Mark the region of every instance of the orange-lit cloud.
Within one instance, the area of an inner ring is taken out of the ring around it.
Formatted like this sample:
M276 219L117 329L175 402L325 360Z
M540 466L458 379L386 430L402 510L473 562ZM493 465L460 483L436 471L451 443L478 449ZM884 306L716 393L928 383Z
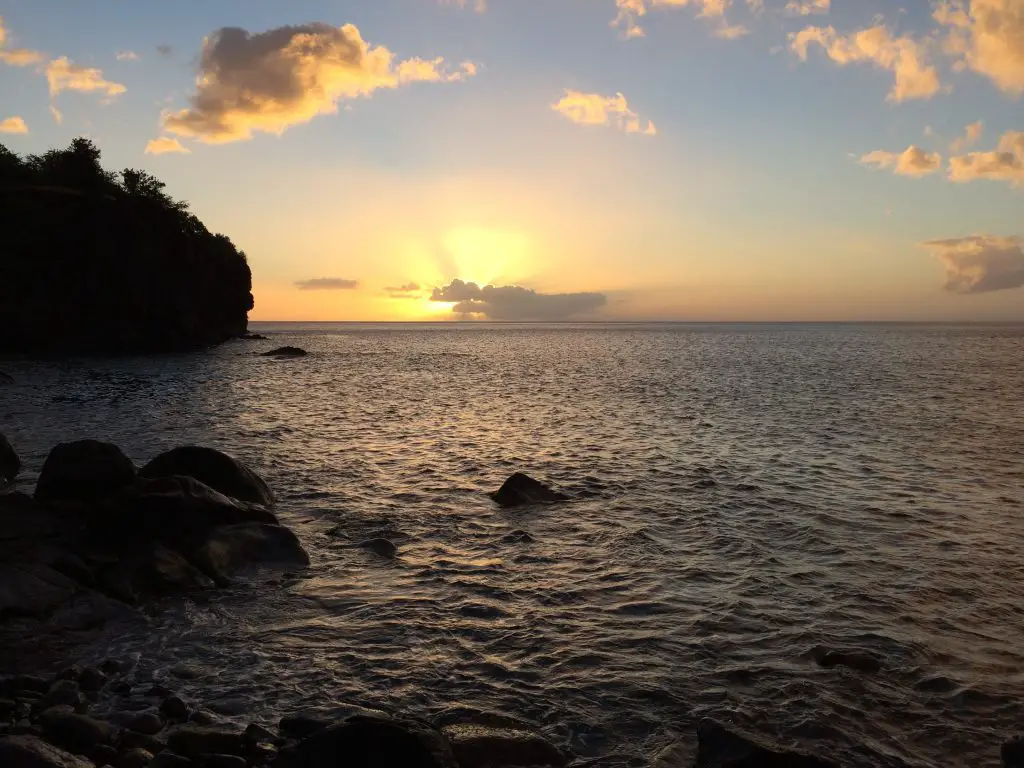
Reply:
M400 286L391 286L385 287L385 290L391 298L410 299L420 297L421 286L414 282L410 282Z
M592 313L607 303L607 298L604 294L593 292L546 294L518 286L480 286L475 283L456 279L446 286L434 288L430 298L432 302L452 303L452 312L458 315L475 316L493 320L517 321L538 320L559 320Z
M800 16L806 16L816 14L828 14L831 9L831 0L790 0L785 7L785 10L788 14Z
M988 235L976 235L967 237L929 241L921 244L941 260L946 269L946 290L957 294L975 294L1014 289L1024 286L1024 243L1020 237L1000 237Z
M645 33L638 20L646 15L649 9L693 6L699 8L699 17L717 19L720 24L718 31L721 37L732 38L740 36L737 32L721 34L721 31L731 29L724 21L725 12L732 4L731 0L616 0L617 14L611 25L623 28L626 38L642 37ZM735 26L736 31L743 28ZM754 2L754 8L759 4Z
M255 130L279 135L292 126L310 121L318 115L334 113L340 100L367 96L380 89L391 89L414 82L448 82L464 79L477 71L471 62L449 72L442 58L428 60L415 58L397 62L393 53L383 46L370 46L353 24L338 28L317 23L300 26L285 26L254 34L239 28L222 28L206 39L201 56L200 75L189 108L164 115L163 125L170 132L214 144L249 139Z
M894 82L887 99L894 102L901 102L914 99L928 99L940 91L942 87L937 70L929 62L925 47L908 36L895 36L882 24L845 36L839 35L833 27L811 26L789 36L790 47L803 62L807 60L810 46L815 43L822 48L828 57L841 66L853 63L870 63L893 74Z
M930 153L916 146L911 146L901 153L877 150L860 157L861 164L870 165L884 169L892 168L896 174L908 176L918 177L930 174L940 170L942 163L942 156L938 153Z
M1013 95L1024 95L1024 5L1018 0L941 0L933 14L938 22L948 28L946 50L957 59L961 67L970 69L989 78L1002 90Z
M965 127L963 136L956 139L950 144L950 151L954 153L960 152L974 145L981 139L984 129L984 125L982 121L978 121Z
M359 282L355 280L340 278L314 278L310 279L296 281L295 285L300 290L308 291L315 290L353 290L359 287Z
M629 108L627 100L621 92L609 97L594 93L585 93L567 88L561 99L551 105L552 109L575 123L590 126L611 126L627 133L641 133L652 136L658 133L653 121L648 120L645 128L638 115Z
M76 65L66 57L61 57L49 62L45 68L45 74L47 78L51 96L66 90L85 92L91 92L98 91L112 97L126 92L125 85L105 80L102 70Z
M0 15L0 60L11 66L28 66L40 62L44 58L41 52L25 49L4 49L8 35L7 28L5 24L4 18Z
M20 116L13 116L0 121L0 133L21 134L27 134L29 131L26 123Z
M145 153L156 155L171 153L190 153L190 150L173 137L168 137L164 136L149 141L145 148Z
M973 152L950 158L949 179L955 182L967 182L984 179L1010 182L1017 185L1024 184L1024 132L1009 131L1004 134L995 150L986 152Z

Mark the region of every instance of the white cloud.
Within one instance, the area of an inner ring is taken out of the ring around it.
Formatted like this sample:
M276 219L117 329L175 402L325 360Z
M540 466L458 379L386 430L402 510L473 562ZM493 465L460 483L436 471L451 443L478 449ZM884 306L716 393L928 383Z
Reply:
M895 37L885 26L879 25L844 36L839 35L833 27L823 27L811 26L790 35L790 47L803 61L807 61L809 48L813 44L819 45L830 59L842 66L854 63L871 63L894 74L894 83L887 98L891 101L898 102L914 99L928 99L940 91L941 85L937 71L929 62L924 46L908 36Z
M148 142L145 148L145 153L156 155L171 153L190 153L189 149L181 144L176 138L163 136L153 139Z
M967 237L929 241L921 244L941 260L946 270L945 290L960 294L977 294L1003 290L1011 290L1024 286L1024 250L1021 237L1000 237L989 235L974 235Z
M609 97L594 93L585 93L567 88L562 98L551 105L552 109L573 122L589 126L610 126L627 133L641 133L652 136L658 134L654 123L648 120L645 128L638 115L629 108L627 100L621 92Z
M954 56L962 68L969 68L991 79L996 86L1009 94L1019 96L1024 94L1024 1L1015 0L941 0L936 7L934 18L949 31L945 41L946 51Z
M257 131L281 135L289 127L309 121L319 115L337 112L339 100L368 96L380 89L391 89L413 82L450 82L465 79L476 72L476 65L468 62L453 72L446 69L442 58L396 61L393 53L383 46L372 46L365 42L356 26L350 24L339 28L317 23L300 26L286 26L255 34L239 28L222 28L205 40L200 63L200 73L190 107L163 115L163 125L169 132L214 144L248 139Z
M138 54L134 52L129 50L124 50L126 51L121 51L116 54L116 59L119 61L137 61L139 58Z
M20 116L13 116L0 121L0 133L21 134L27 134L29 131L26 123Z
M1015 185L1024 185L1024 132L1009 131L1003 134L995 150L986 152L973 152L950 158L949 176L950 180L961 183L984 179L1009 182Z
M785 7L786 12L792 15L801 16L805 16L817 14L828 14L831 9L831 0L790 0Z
M939 171L942 165L942 156L938 153L929 153L916 146L912 146L900 153L877 150L864 155L860 158L859 162L866 165L872 165L878 168L885 169L893 168L895 174L916 177L924 176Z

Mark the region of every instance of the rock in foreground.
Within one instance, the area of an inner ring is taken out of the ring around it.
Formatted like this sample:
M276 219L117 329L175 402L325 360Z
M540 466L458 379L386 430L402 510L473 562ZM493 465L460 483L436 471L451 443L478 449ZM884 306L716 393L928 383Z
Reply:
M136 468L130 459L115 445L94 440L82 440L60 444L51 450L40 473L35 492L35 500L50 502L94 502L134 483L136 478Z
M154 458L139 471L140 476L147 478L159 478L179 475L192 477L209 487L231 498L263 505L268 507L274 504L275 499L266 483L252 470L242 462L218 450L195 446L185 446L170 450Z
M21 462L19 457L4 435L0 432L0 487L6 482L12 482L21 469Z
M338 768L345 765L354 768L369 768L373 766L393 766L405 768L460 768L448 742L441 732L426 723L383 716L369 716L357 715L329 727L305 739L286 755L285 765L295 768Z
M503 484L499 490L490 494L491 498L500 505L504 507L511 507L530 504L552 503L569 500L568 496L557 491L525 474L517 472L508 478Z
M505 728L495 728L469 724L458 724L442 727L442 732L449 739L460 768L512 768L520 766L560 768L568 763L568 757L540 735L527 731Z
M267 357L303 357L308 355L307 351L301 348L292 346L285 346L262 353L262 356Z
M32 735L14 735L0 738L0 766L7 768L93 768L92 762L59 749Z
M785 748L731 726L727 726L706 717L698 724L698 745L697 768L839 768L835 763Z

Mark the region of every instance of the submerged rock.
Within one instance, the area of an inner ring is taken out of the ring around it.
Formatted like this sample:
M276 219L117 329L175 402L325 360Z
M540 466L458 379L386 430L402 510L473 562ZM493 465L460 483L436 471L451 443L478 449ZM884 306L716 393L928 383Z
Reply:
M171 731L168 737L168 746L171 751L189 758L195 758L201 755L215 754L245 755L245 744L241 734L231 731L221 729L186 725Z
M405 768L460 768L447 739L439 730L421 721L399 719L383 715L376 716L356 715L310 736L282 755L290 768L336 768L343 765L355 768L369 768L373 766L401 766Z
M854 650L850 651L816 648L812 651L812 655L819 666L827 669L831 669L837 666L843 666L867 674L877 674L882 668L881 661L874 655L864 651Z
M233 457L215 449L195 446L185 446L170 450L154 458L139 471L140 476L148 478L160 478L178 476L188 476L229 497L242 501L255 503L268 507L274 505L274 496L264 480L246 465Z
M8 441L4 435L0 432L0 487L6 482L13 481L21 469L21 463L20 458Z
M491 493L490 497L501 506L510 507L528 504L551 503L568 500L568 496L557 491L527 475L517 472L508 478L498 491Z
M1019 735L1003 743L1001 750L1001 757L1004 768L1024 768L1024 736Z
M282 717L279 724L279 730L282 735L287 738L300 740L331 727L331 721L311 715L301 713Z
M391 541L385 538L372 538L360 542L358 546L363 549L370 551L382 557L389 558L395 558L397 555L397 546Z
M442 728L442 733L448 738L460 768L508 768L526 766L533 768L553 766L560 768L568 763L569 757L540 735L529 731L506 728L499 728L468 724L454 724Z
M69 753L52 745L33 735L0 736L0 766L15 768L93 768L93 762Z
M706 717L698 725L698 743L697 768L839 768L836 763L787 749L735 727L725 725Z
M267 357L302 357L308 355L307 351L301 348L292 346L285 346L262 353L262 356Z
M192 554L193 560L208 573L215 573L224 576L245 565L275 563L308 566L310 560L295 534L284 526L256 523L220 527L211 533L204 543Z
M49 502L91 502L110 495L135 482L136 478L136 468L130 459L115 445L93 440L84 440L59 444L51 450L43 466L35 490L35 500Z

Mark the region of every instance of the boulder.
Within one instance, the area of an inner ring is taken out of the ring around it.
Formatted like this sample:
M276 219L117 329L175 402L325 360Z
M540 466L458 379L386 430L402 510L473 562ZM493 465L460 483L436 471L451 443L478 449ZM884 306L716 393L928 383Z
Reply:
M120 741L120 746L122 750L137 749L142 749L153 754L157 754L163 751L167 746L166 742L156 736L141 733L129 730L127 730L122 733Z
M221 754L244 755L246 746L241 734L231 731L220 729L186 725L180 726L169 733L168 738L168 746L171 751L189 758L196 758L201 755L214 754Z
M136 716L129 722L127 726L130 730L147 735L155 735L163 729L163 723L159 716L153 712L146 712Z
M336 768L343 765L353 768L375 768L379 766L401 766L405 768L458 768L458 764L447 740L442 733L428 724L419 721L398 719L383 715L377 716L356 715L307 737L294 748L281 753L285 764L295 768Z
M12 482L21 469L21 462L19 457L4 435L0 432L0 487L6 482Z
M391 541L385 538L379 537L362 541L358 545L359 547L374 553L382 557L392 559L397 556L397 546Z
M0 385L10 385L15 383L15 379L8 374L0 370Z
M837 666L843 666L867 674L876 674L881 671L882 665L880 660L874 655L866 651L854 650L837 650L818 647L812 650L812 656L820 667L831 669Z
M0 614L41 616L48 614L71 599L79 589L78 584L68 577L45 565L28 562L21 563L0 563Z
M170 696L161 703L160 710L163 715L168 719L174 721L184 721L189 718L189 708L185 702L177 696Z
M89 754L89 758L97 765L103 766L108 765L112 768L117 763L119 754L117 749L109 745L99 745Z
M83 669L78 677L78 683L81 690L88 692L95 692L101 690L108 680L107 675L99 669L88 667Z
M569 762L569 757L539 734L524 730L492 727L470 724L456 724L443 727L442 731L449 741L460 768L502 768L525 767L536 768L554 766L560 768Z
M331 721L308 714L295 714L282 717L279 723L279 731L285 738L301 740L326 729L332 725Z
M165 751L156 755L150 764L148 768L193 768L193 762L185 757L174 753Z
M839 768L836 763L785 748L733 726L727 726L709 718L703 718L698 725L698 743L697 768Z
M62 443L53 448L45 461L35 489L35 500L48 502L91 502L110 495L135 482L136 468L130 459L115 445L93 440L84 440L74 442Z
M72 679L60 679L55 681L41 701L42 707L55 707L66 706L74 708L83 703L85 698L79 689L76 681Z
M501 506L508 507L531 504L551 503L568 500L569 497L522 473L517 472L508 478L498 491L491 493L490 497Z
M1001 750L1001 757L1004 768L1024 768L1024 736L1019 735L1003 743Z
M0 766L12 768L93 768L93 762L64 751L32 735L10 736L0 737Z
M222 527L214 530L202 544L191 553L192 561L207 573L223 578L233 571L246 565L275 563L305 566L309 565L309 557L292 531L282 526L256 523Z
M150 764L153 758L153 754L146 750L141 748L136 748L125 751L121 754L117 763L117 768L144 768Z
M284 346L262 353L262 356L267 357L301 357L309 355L304 349L292 346Z
M202 756L198 760L198 768L246 768L247 763L245 758L237 755L207 754Z
M184 446L166 452L153 459L140 470L140 477L157 478L179 476L188 476L231 498L270 507L274 504L274 496L263 479L243 463L232 457L215 449L193 446Z
M88 755L99 745L112 744L116 733L114 727L107 723L77 713L69 712L63 707L53 707L43 713L40 717L44 738L49 742L72 753Z

